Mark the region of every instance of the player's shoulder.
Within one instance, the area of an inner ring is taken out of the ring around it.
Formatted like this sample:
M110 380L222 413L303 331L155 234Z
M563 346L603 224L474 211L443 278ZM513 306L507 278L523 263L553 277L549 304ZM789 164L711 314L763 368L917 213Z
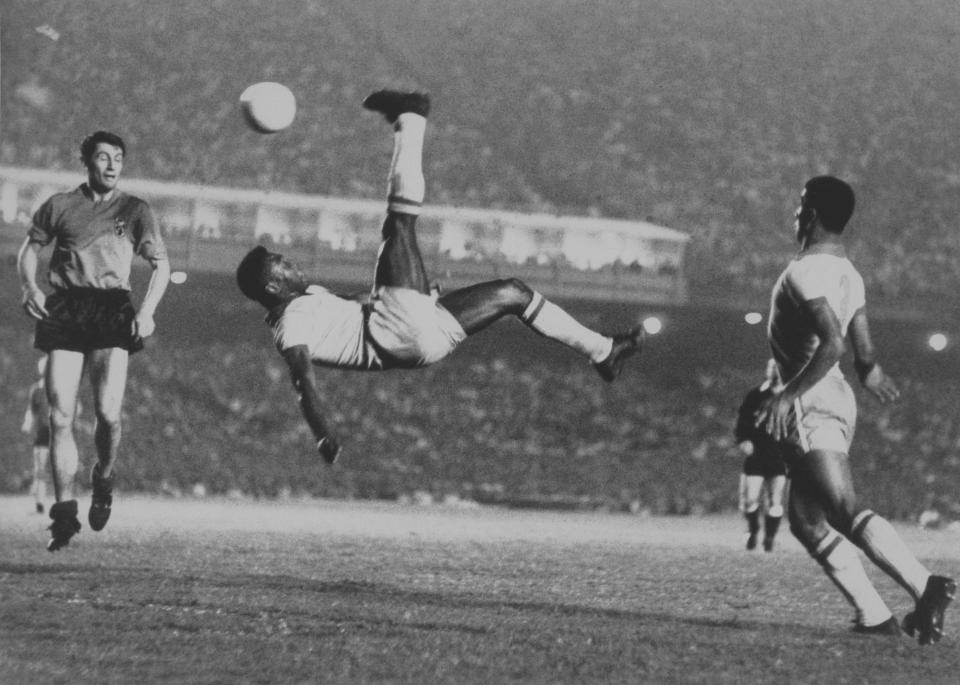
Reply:
M84 185L80 185L71 189L55 192L48 197L41 205L58 209L66 207L77 203L85 198L83 189Z
M137 213L152 212L151 207L149 202L145 199L140 197L118 189L118 201L128 212Z
M800 255L789 264L784 274L787 278L796 281L803 281L809 279L828 279L832 277L860 277L857 269L847 257L837 255L820 253Z

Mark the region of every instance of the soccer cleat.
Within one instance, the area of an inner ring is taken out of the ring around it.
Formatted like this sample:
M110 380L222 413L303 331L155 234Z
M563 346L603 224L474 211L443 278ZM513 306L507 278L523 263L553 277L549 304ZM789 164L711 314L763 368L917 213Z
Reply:
M91 473L92 497L88 518L89 525L93 531L100 531L105 527L111 514L112 496L114 481L114 473L109 477L101 477L101 466L98 461L94 466Z
M771 552L774 547L774 539L768 537L763 540L762 546L765 552Z
M76 500L69 500L53 504L50 508L49 515L53 522L48 528L51 532L51 538L48 542L47 547L48 551L54 552L68 545L71 538L81 530L81 524L77 518L78 510L78 504Z
M956 582L950 578L934 575L929 578L923 593L916 603L915 610L904 617L903 629L912 637L916 634L920 645L936 643L943 637L944 614L947 607L954 598L956 593Z
M603 361L594 363L594 368L604 381L611 382L620 375L624 361L640 351L644 337L643 327L637 327L626 333L613 335L613 346L611 352Z
M749 551L756 549L758 537L756 533L749 533L747 536L745 548Z
M889 619L879 624L868 626L858 623L857 622L851 631L858 634L873 635L882 635L897 636L901 635L901 629L896 617L892 616Z
M363 100L362 106L366 109L381 113L389 123L395 124L400 114L410 112L427 117L430 110L430 98L428 94L417 92L405 92L385 89L372 93Z
M36 513L41 514L43 514L45 510L43 503L37 501L35 505Z

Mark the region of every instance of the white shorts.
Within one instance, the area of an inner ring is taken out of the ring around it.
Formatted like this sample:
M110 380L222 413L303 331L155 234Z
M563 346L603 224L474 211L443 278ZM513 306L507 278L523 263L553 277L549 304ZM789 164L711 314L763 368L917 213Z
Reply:
M828 375L798 399L794 405L797 420L796 428L789 440L798 445L803 453L816 450L848 453L854 434L857 412L855 396L851 387L842 377Z
M395 287L380 287L371 300L367 330L386 368L424 366L443 359L468 336L454 316L438 303L436 294L424 294L412 289Z

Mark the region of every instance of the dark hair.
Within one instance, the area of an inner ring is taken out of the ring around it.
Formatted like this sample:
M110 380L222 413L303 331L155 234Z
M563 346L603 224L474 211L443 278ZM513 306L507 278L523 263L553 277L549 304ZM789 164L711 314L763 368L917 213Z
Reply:
M125 144L120 136L110 132L100 130L89 135L84 138L80 146L81 159L85 165L90 161L98 143L106 143L114 146L120 148L123 153L126 154Z
M260 302L263 300L267 260L269 253L265 246L259 245L247 253L238 266L236 272L237 283L240 290L247 298Z
M833 176L819 176L809 179L805 185L805 195L806 205L816 211L821 223L827 231L838 234L842 232L853 213L855 205L855 193L849 184Z

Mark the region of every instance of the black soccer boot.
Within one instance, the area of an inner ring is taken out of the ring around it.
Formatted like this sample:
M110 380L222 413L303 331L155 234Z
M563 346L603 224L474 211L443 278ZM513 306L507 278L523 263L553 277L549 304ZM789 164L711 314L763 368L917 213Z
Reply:
M947 607L956 595L956 583L953 579L942 576L931 575L928 580L923 593L916 603L915 610L904 617L903 628L911 637L917 634L919 644L924 645L935 643L941 639L943 634L944 614Z
M868 626L858 623L853 627L852 632L860 634L871 635L881 635L898 636L902 634L901 628L895 616L891 616L889 619L879 624Z
M78 504L75 499L54 503L50 508L49 515L53 522L48 528L51 532L51 538L48 542L47 547L48 551L54 552L68 545L71 538L81 530L81 525L78 519Z
M428 94L417 92L405 92L385 89L370 94L363 101L362 106L366 109L381 113L389 123L395 124L400 114L410 112L427 117L430 110L430 98Z
M101 476L101 466L98 461L93 467L91 474L92 496L91 504L88 516L88 521L92 530L99 531L105 527L110 517L112 504L112 496L115 474L108 477Z
M645 335L642 327L637 327L626 333L613 335L613 346L610 353L603 361L594 363L594 368L604 381L611 382L620 375L624 363L627 359L640 351Z

